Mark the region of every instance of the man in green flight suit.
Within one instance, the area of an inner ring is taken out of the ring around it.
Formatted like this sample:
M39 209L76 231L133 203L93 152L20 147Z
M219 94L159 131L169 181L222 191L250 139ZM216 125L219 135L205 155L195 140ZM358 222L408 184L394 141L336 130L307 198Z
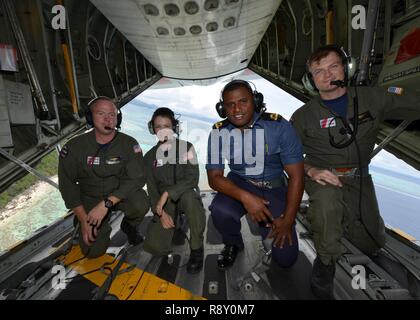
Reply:
M173 111L168 108L158 108L154 113L148 125L150 133L158 135L159 143L145 154L145 165L147 180L147 187L151 200L151 208L155 216L148 228L144 245L144 249L150 253L157 255L168 255L171 251L171 244L174 233L176 212L183 211L187 219L190 230L190 245L191 251L189 260L187 264L187 272L192 274L197 273L202 269L204 256L203 245L203 235L205 227L205 210L198 190L199 172L196 153L192 144L174 137L174 133L179 134L179 122L175 117Z
M420 119L420 95L405 88L394 87L386 88L358 87L348 87L350 59L341 47L329 45L317 49L309 58L307 64L308 72L306 76L312 87L320 93L293 114L291 121L299 134L304 147L305 159L305 188L310 198L310 206L308 210L308 218L311 224L317 255L313 265L311 280L311 289L320 298L333 299L333 283L336 261L344 251L340 243L341 236L345 236L365 254L374 254L385 244L384 222L380 215L373 184L368 167L381 122L387 119L403 120Z
M58 174L60 191L67 208L72 209L80 224L79 241L82 252L89 258L93 258L103 255L107 250L110 240L109 236L112 230L109 223L110 210L122 210L125 215L121 224L121 229L127 234L129 243L135 245L140 244L144 238L137 232L137 228L150 208L148 196L142 188L145 182L142 151L137 141L128 135L118 132L122 119L122 115L112 100L101 95L90 102L86 114L86 121L95 129L70 140L62 149L60 153Z

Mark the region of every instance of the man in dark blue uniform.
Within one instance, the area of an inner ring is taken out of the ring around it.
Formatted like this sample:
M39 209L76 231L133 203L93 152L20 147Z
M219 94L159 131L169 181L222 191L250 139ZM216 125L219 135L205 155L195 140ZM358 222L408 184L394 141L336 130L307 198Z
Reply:
M218 192L211 205L210 209L214 224L222 236L225 247L218 258L218 267L223 270L233 264L239 251L244 248L241 232L241 217L247 213L260 225L260 233L263 238L273 238L273 258L281 267L289 267L295 263L298 255L298 243L295 227L295 219L303 191L303 156L302 147L298 137L292 126L279 115L266 113L262 94L253 90L248 82L241 80L233 80L224 87L220 101L216 106L218 113L225 120L215 124L209 138L208 149L207 174L210 187ZM224 160L228 161L230 172L226 177L224 174ZM289 178L288 184L284 174L284 170Z

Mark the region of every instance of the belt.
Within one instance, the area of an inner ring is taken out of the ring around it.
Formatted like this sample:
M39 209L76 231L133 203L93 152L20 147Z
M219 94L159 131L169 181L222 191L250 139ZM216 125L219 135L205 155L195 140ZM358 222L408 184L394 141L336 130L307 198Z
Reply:
M366 167L362 167L361 170L358 168L350 167L330 168L329 170L336 175L342 177L347 177L362 176L366 176L369 174L369 170L367 166Z
M280 177L275 179L266 181L258 181L250 179L246 179L246 181L259 188L268 189L273 189L283 187L287 185L287 182L285 177Z

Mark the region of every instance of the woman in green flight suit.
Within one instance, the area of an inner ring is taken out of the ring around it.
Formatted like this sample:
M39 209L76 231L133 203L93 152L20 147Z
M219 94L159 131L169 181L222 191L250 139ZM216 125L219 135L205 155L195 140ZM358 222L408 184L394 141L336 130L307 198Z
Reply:
M197 273L202 269L204 256L203 249L203 235L205 227L205 212L198 189L199 171L196 154L192 144L174 137L174 134L179 134L179 122L175 117L173 111L168 108L158 108L154 113L148 125L151 134L156 134L159 140L155 146L145 154L145 169L147 180L147 187L151 200L152 211L155 216L153 220L149 225L144 246L145 250L156 255L168 255L171 251L171 244L174 233L176 213L181 211L185 213L190 229L190 244L191 252L187 267L188 273Z

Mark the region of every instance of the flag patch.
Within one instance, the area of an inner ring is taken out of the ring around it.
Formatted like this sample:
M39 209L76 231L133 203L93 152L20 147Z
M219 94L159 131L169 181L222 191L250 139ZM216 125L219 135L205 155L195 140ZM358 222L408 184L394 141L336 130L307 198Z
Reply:
M67 157L69 150L68 152L68 148L66 144L61 150L60 153L60 157L64 159L65 158Z
M331 118L327 118L320 120L320 127L324 129L326 128L335 127L336 125L336 121L334 117L329 117Z
M404 89L400 87L389 87L388 89L388 93L396 94L398 95L402 95L404 90Z
M100 157L88 156L87 159L87 164L91 166L94 165L99 165L100 163Z
M139 146L141 145L136 144L138 145L134 145L133 147L134 153L141 153L142 151L141 147Z
M163 161L162 159L158 159L153 162L153 166L156 168L158 167L162 167L163 165Z

